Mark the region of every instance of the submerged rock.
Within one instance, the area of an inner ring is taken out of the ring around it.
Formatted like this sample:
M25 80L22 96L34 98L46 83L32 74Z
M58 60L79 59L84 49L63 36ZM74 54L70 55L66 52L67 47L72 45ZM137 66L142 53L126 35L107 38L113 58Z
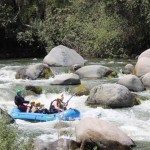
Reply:
M71 73L70 74L66 74L56 75L51 83L51 84L55 84L56 86L56 84L63 85L76 85L81 83L79 76L75 74Z
M36 141L35 144L36 142L35 146L35 150L75 150L79 148L79 145L76 141L68 139L61 139L63 138L59 139L53 142Z
M27 90L27 93L31 93L29 92L33 93L32 92L36 94L41 94L42 92L42 88L40 86L36 86L28 85L24 88Z

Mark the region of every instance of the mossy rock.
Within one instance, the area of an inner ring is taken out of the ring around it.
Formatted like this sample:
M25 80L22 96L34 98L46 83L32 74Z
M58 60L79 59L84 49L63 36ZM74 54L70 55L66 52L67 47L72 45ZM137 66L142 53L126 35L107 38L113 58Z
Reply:
M28 79L32 80L41 79L49 79L49 77L53 76L53 74L51 70L48 65L39 63L40 64L31 65L27 67L23 68L22 68L16 72L15 78L18 79Z
M84 88L84 89L80 91L77 93L76 92L76 96L89 95L90 91L89 89Z
M53 75L52 71L48 68L44 68L43 72L40 74L38 78L41 79L45 78L43 79L49 79L49 77L53 76Z
M30 86L26 86L25 88L27 92L29 92L33 93L32 92L36 94L41 94L42 92L42 88L40 86L36 86L28 85ZM28 94L29 94L30 93L28 93Z
M131 93L136 97L134 98L137 98L141 100L149 100L150 98L150 96L146 96L140 95L136 93L132 93L134 92Z
M130 71L128 70L123 70L122 73L125 74L130 74Z
M140 105L141 103L141 99L138 97L136 97L134 101L134 105Z
M117 72L113 71L108 73L105 75L105 77L110 78L117 77Z

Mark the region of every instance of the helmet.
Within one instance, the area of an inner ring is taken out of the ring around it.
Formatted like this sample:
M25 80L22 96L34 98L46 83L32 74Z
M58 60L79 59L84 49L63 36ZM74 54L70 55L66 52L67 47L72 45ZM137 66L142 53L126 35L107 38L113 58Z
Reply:
M41 103L39 101L35 101L35 105L38 106L40 106Z
M35 101L34 100L30 100L30 104L35 104Z
M17 94L21 94L22 92L22 90L18 89L16 91Z
M64 98L64 96L62 95L60 96L58 96L57 99L63 100Z

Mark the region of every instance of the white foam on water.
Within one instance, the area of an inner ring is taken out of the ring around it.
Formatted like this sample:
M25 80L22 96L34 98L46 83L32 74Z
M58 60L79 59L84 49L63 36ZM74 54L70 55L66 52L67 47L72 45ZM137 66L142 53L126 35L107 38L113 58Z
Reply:
M136 141L147 141L148 140L149 142L150 138L150 134L149 136L150 130L150 129L143 128L142 126L129 125L128 124L118 127L123 131L128 134L128 136L135 140Z
M7 70L9 71L5 70L0 70L0 80L2 81L6 80L4 81L10 81L15 79L15 76L16 72L14 71Z
M100 107L95 108L91 108L91 107L85 105L85 101L86 101L88 96L75 96L69 101L68 108L73 108L78 109L81 113L81 119L85 117L92 117L109 121L113 123L117 126L134 140L150 140L150 128L149 130L150 122L150 111L149 107L150 105L150 101L143 101L140 105L129 108L115 109L104 109ZM59 139L58 138L58 129L54 129L54 125L56 124L56 121L48 122L40 122L36 123L20 120L16 120L18 127L24 130L29 133L36 133L38 138L46 139L48 137L53 140ZM44 93L36 97L32 95L24 97L27 101L33 99L41 102L48 109L52 100L56 99L56 98L63 93L60 93L56 94L56 93ZM4 99L0 101L0 105L9 109L13 108L15 105L13 101L14 100L9 101L5 101ZM65 98L64 99L65 103L71 96L71 94L66 93L68 92L63 92ZM79 120L75 121L72 121L72 125L71 129L73 130L75 129L75 125L78 124ZM68 138L67 134L62 136L64 136ZM75 138L74 134L71 138Z
M150 104L150 100L144 101L143 100L141 104L140 105L129 108L115 109L104 109L100 107L94 108L85 105L85 101L86 101L88 96L73 96L69 102L68 107L69 108L73 108L78 109L81 113L81 119L85 117L92 117L105 120L112 122L128 135L134 140L141 141L141 140L146 141L150 141L150 128L149 130L150 122L150 110L149 108ZM12 96L16 94L12 92L13 84L19 84L23 85L24 88L26 84L27 85L33 85L35 84L42 85L44 84L49 85L53 79L53 78L48 79L44 80L26 80L18 79L20 80L15 79L16 69L17 69L21 66L7 66L9 67L4 67L0 69L0 82L6 82L2 84L0 84L0 106L3 108L7 108L8 111L14 107L15 107ZM17 119L15 123L19 126L18 127L24 130L28 133L36 133L38 138L40 138L46 141L48 137L50 140L54 140L58 139L58 129L55 129L54 126L57 122L58 121L46 122L41 122L35 123L21 120ZM37 96L32 95L28 96L24 96L26 100L31 100L31 99L39 101L43 104L44 104L47 109L49 108L51 101L57 98L57 96L61 95L62 93L45 93L45 92ZM70 130L74 131L76 124L78 124L79 120L76 120L71 122L72 126L61 130ZM72 95L64 91L63 93L65 97L64 101L66 102ZM146 91L142 92L139 92L139 94L145 96L150 95L150 91ZM119 73L119 78L124 76L123 74ZM68 135L64 135L60 137L64 137L69 138L69 136ZM75 138L74 134L71 138Z

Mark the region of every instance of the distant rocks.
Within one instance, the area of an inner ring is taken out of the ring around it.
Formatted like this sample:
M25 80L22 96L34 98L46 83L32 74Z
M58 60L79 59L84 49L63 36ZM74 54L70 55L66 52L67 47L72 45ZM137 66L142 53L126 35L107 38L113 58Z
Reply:
M16 72L16 79L27 79L31 80L42 79L48 79L53 76L53 81L49 84L58 85L76 85L81 83L81 79L84 78L96 78L100 79L105 77L108 78L117 77L117 72L114 71L110 68L105 66L99 65L85 65L86 60L81 56L74 50L62 45L61 45L54 47L49 53L43 60L43 63L39 63L22 68ZM128 64L122 68L122 73L125 74L131 74L126 76L119 79L118 84L122 85L126 87L131 91L135 92L139 92L150 87L149 79L150 67L150 48L139 55L136 65ZM69 67L71 68L67 71L72 73L65 73L57 75L54 74L49 66L58 67ZM87 94L89 90L85 90L86 95ZM140 79L137 77L141 77Z

